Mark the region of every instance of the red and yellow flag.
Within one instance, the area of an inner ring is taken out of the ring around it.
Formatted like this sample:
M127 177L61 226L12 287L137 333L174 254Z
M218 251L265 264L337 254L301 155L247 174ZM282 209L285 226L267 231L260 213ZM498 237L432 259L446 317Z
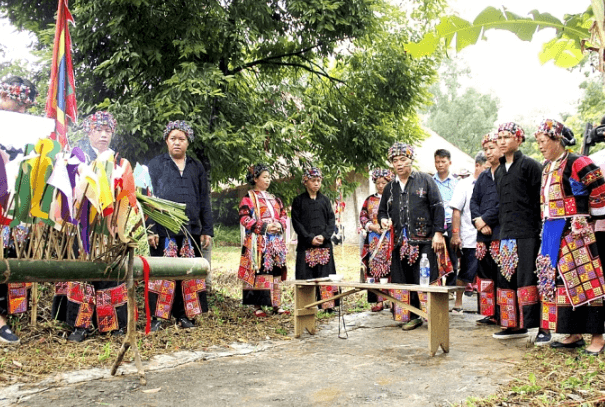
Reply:
M47 117L56 119L56 127L54 137L51 138L58 140L63 148L68 143L67 138L67 117L73 122L77 119L77 112L75 91L75 87L71 51L71 40L69 32L68 22L74 23L73 18L68 9L68 0L59 0L57 16L49 91L46 104L46 109Z

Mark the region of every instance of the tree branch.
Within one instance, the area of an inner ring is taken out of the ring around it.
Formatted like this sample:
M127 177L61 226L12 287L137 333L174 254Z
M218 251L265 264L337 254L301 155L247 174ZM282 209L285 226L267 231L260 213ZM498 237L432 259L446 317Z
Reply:
M250 62L234 69L228 72L229 75L233 75L245 69L247 69L260 64L264 64L276 59L280 59L286 57L295 56L299 56L321 45L321 43L317 44L298 51L286 54L278 55L265 58Z
M325 77L331 81L339 82L340 83L345 84L345 82L339 79L332 77L329 75L319 71L317 71L308 66L302 64L285 62L274 62L266 61L262 63L265 64L283 66L287 66L298 67L306 70L316 75Z

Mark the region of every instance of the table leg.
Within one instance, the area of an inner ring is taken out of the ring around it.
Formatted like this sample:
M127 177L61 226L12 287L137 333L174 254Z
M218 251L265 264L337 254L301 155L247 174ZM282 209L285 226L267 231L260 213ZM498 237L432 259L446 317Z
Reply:
M305 329L311 334L315 334L315 320L317 309L304 309L305 306L314 302L315 300L316 286L303 286L295 285L295 295L294 299L295 305L294 309L295 337L300 337Z
M428 319L429 341L429 353L434 357L440 345L445 353L449 353L449 298L448 293L444 293L428 292Z

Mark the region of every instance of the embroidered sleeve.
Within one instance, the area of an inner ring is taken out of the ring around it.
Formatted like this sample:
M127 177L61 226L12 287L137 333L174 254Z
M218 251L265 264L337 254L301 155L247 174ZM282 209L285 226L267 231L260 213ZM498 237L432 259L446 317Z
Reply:
M593 161L588 157L582 156L575 160L572 166L572 171L571 178L576 181L579 181L584 187L590 191L589 198L590 214L593 216L605 217L605 181L601 169L593 163Z
M368 210L368 205L370 198L369 196L364 202L360 213L360 224L363 229L365 229L367 224L371 221L370 216Z
M266 229L266 225L261 222L257 222L256 217L255 219L252 200L246 195L242 200L239 208L240 224L249 232L260 234L264 234Z

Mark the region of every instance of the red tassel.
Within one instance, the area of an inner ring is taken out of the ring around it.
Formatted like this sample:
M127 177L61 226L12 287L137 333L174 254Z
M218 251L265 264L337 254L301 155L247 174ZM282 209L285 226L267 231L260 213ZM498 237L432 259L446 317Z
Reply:
M144 278L144 298L145 304L146 320L145 333L147 336L150 332L151 324L151 319L149 303L149 290L148 285L150 277L150 268L149 264L146 259L142 256L138 256L141 260L143 264Z

